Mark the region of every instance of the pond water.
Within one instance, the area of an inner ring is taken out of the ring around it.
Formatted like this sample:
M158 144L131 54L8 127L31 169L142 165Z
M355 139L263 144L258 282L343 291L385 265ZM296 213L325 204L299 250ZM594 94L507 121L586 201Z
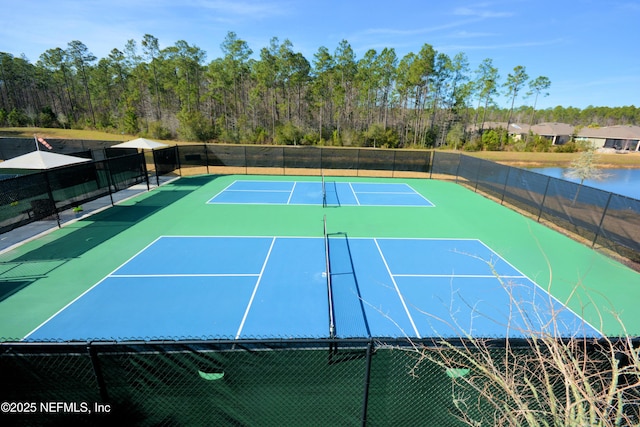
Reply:
M615 193L640 200L640 168L634 169L602 169L600 170L608 175L600 180L585 180L584 185ZM564 174L567 169L555 167L556 168L531 168L529 170L553 177L579 183L579 179L566 178Z

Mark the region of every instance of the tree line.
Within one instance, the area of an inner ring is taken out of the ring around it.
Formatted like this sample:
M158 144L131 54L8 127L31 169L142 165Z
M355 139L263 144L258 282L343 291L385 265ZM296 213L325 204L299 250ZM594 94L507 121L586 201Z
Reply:
M529 77L524 66L518 65L503 78L489 57L473 71L464 52L451 57L425 43L419 51L399 58L393 48L368 51L359 59L345 39L332 51L322 45L310 60L294 50L291 41L275 38L255 56L248 44L233 32L228 32L221 46L222 56L207 63L205 51L182 40L162 50L156 37L146 34L140 43L130 39L122 51L114 48L106 58L97 59L81 41L71 41L66 48L48 49L33 65L28 59L0 52L0 126L27 126L89 128L167 139L253 143L349 145L359 146L426 147L464 143L478 138L487 121L515 122L531 124L544 121L586 125L640 124L640 109L633 107L590 107L583 109L559 106L551 109L536 110L537 101L548 94L552 82L545 76ZM507 96L510 108L502 108L496 104L500 96ZM516 100L527 99L526 105L516 106Z

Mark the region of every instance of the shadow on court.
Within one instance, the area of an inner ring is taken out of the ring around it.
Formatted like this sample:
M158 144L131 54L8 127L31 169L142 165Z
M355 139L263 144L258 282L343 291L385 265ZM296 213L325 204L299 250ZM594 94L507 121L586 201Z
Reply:
M33 283L37 279L33 278L34 279L14 280L0 280L0 302L6 299L17 292Z
M194 176L184 177L169 184L174 187L189 187L198 188L207 184L221 177L221 175L204 175L200 176Z
M371 333L365 310L361 289L355 271L355 267L347 233L343 232L328 233L328 250L332 288L332 296L334 313L336 317L336 336L345 336L341 325L347 325L347 334L354 333L358 336L364 336L371 337ZM359 321L354 321L353 313L359 313Z
M177 189L176 185L171 184L159 191L154 192L130 205L116 205L95 214L86 219L64 227L59 237L52 241L11 259L6 258L7 254L0 261L0 301L6 298L37 280L46 276L51 272L71 259L75 258L113 238L131 227L191 193L193 190Z

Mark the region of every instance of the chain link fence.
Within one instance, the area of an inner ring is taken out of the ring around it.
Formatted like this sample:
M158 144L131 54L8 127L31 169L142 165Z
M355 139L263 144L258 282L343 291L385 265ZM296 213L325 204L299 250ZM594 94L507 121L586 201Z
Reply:
M579 237L593 248L604 249L620 255L635 263L640 263L640 201L635 199L561 179L551 177L534 172L460 154L435 151L433 155L431 174L451 179L476 191L486 194L505 205L523 211L540 222L551 224L572 234Z
M512 355L515 367L523 372L542 354L527 341L513 342L506 340L492 342L489 352L455 341L349 340L227 340L151 342L42 343L8 342L0 343L0 401L3 405L0 421L5 425L233 425L467 425L470 419L487 426L496 424L496 411L486 399L488 391L499 398L505 392L456 349L487 357L498 367ZM536 218L575 233L594 246L607 248L638 262L640 258L640 201L535 173L455 153L399 150L345 149L322 147L253 147L206 144L172 147L147 153L119 155L102 149L102 160L0 181L0 233L63 209L149 179L146 167L151 155L157 176L178 170L199 173L323 173L366 175L378 172L396 177L406 173L427 177L450 179ZM589 386L606 393L619 377L617 353L602 350L609 342L597 344L584 342L581 364L596 381ZM626 376L628 399L620 406L637 423L638 370ZM559 400L566 401L563 372L556 369ZM625 355L637 367L637 349ZM539 401L532 400L531 407L542 412Z
M5 406L0 416L4 424L45 425L114 425L119 422L125 425L259 425L263 426L354 425L423 425L454 426L467 425L462 419L472 419L484 425L494 425L501 410L493 407L490 399L510 401L501 385L466 358L456 357L456 348L472 354L481 362L487 354L492 360L489 365L504 371L504 364L524 370L516 375L526 375L526 364L535 364L540 355L528 341L492 341L489 351L458 342L423 339L419 341L392 340L268 340L45 344L19 343L0 343L0 400ZM587 372L595 395L607 391L614 379L606 343L583 342L575 356ZM562 373L549 370L559 387L555 392L559 403L572 397L563 395ZM525 396L540 417L552 417L544 403ZM626 402L630 414L637 408L637 382L636 378ZM546 392L541 382L540 394Z
M379 150L367 148L347 148L304 146L252 146L204 144L202 145L180 145L178 151L181 173L189 175L195 173L214 173L218 174L233 173L249 174L256 173L269 173L285 175L297 175L329 173L337 175L381 176L396 177L407 176L428 177L432 152L424 150Z
M225 173L321 174L437 178L450 179L490 196L507 206L523 211L540 222L551 224L582 238L585 243L619 254L636 264L640 262L640 201L627 197L530 171L456 153L438 151L296 146L249 146L210 144L174 146L145 153L117 156L117 150L108 148L106 141L51 141L54 147L69 151L81 149L99 159L92 163L0 180L0 233L52 215L57 216L60 210L106 195L130 185L149 180L147 164L151 164L159 186L159 177L177 171L182 175ZM0 144L2 156L24 148L30 140L3 138Z
M60 225L59 213L65 210L111 194L142 182L149 182L142 153L118 157L114 157L103 160L77 164L38 172L20 175L10 179L0 180L0 233L6 232L26 224L54 216Z

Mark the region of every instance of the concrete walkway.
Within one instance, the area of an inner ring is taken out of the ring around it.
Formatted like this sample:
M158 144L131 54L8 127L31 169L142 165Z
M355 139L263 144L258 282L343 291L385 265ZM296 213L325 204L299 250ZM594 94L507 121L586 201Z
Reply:
M87 203L82 203L83 211L78 215L71 209L59 212L60 224L60 228L69 224L104 210L112 206L111 197L113 198L113 206L117 204L158 187L155 175L149 179L150 186L148 191L146 182L137 184L124 190L119 191L109 196L108 195ZM0 235L0 254L10 251L16 247L59 229L58 224L54 216L30 223ZM159 177L160 186L179 178L173 174Z

